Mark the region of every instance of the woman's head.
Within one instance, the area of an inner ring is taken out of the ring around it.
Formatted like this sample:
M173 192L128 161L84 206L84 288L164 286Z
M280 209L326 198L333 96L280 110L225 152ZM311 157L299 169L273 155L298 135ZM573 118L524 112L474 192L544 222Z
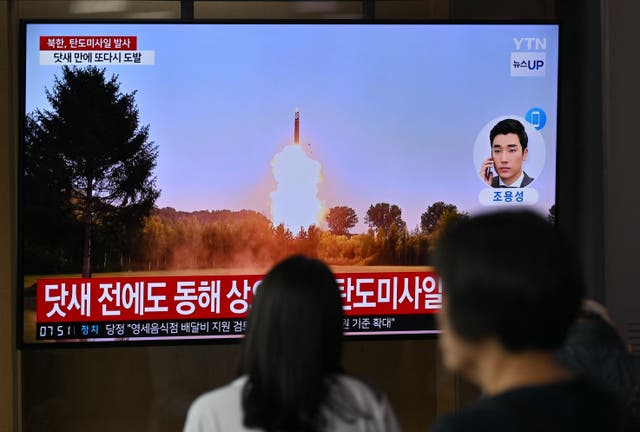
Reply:
M327 396L326 378L341 371L342 329L342 303L339 289L334 276L328 267L319 260L295 256L278 263L268 272L257 290L248 319L248 328L243 357L243 371L248 377L243 402L246 426L263 428L268 431L314 430L319 418L320 409Z

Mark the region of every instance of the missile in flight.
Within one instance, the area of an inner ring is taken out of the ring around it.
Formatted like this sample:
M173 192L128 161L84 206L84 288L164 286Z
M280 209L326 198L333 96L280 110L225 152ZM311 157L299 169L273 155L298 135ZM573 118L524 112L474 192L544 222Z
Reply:
M299 144L299 128L300 116L300 112L298 108L296 108L295 115L294 135L294 144Z

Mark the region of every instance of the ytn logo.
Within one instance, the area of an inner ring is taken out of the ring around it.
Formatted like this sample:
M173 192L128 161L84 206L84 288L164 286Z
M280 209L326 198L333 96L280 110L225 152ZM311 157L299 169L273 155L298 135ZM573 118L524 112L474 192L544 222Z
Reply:
M534 76L539 77L545 76L546 72L546 53L542 52L532 52L516 51L511 53L510 75L513 76L523 77L527 76L532 77Z
M512 38L515 45L515 50L540 51L545 51L547 46L547 38L538 38L528 37L526 38Z

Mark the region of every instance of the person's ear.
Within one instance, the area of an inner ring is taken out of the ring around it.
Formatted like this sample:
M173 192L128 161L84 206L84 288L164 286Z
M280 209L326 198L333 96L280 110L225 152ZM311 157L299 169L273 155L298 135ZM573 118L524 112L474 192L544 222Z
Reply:
M526 161L528 156L528 147L523 150L523 161Z

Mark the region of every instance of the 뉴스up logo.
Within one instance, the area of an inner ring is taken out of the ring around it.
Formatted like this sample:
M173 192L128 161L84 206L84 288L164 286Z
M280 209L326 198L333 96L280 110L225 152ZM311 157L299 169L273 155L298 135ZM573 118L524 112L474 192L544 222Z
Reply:
M546 52L537 52L517 51L511 53L510 74L511 76L520 77L543 77L546 73Z

